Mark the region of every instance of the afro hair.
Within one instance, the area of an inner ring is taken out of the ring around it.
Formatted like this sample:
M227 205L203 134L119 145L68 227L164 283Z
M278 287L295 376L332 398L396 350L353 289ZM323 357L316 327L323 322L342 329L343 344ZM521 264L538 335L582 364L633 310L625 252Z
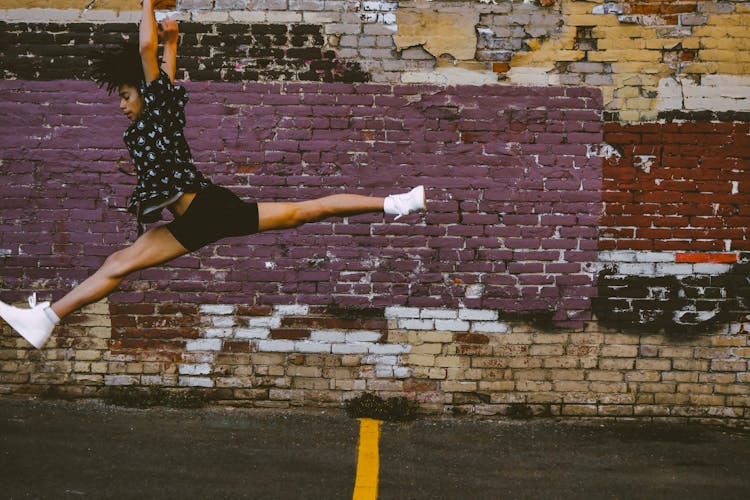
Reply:
M92 78L98 83L100 88L106 85L107 94L110 95L117 90L120 85L125 84L139 88L145 78L139 50L137 45L125 43L117 47L106 49L101 59L96 60L93 64Z

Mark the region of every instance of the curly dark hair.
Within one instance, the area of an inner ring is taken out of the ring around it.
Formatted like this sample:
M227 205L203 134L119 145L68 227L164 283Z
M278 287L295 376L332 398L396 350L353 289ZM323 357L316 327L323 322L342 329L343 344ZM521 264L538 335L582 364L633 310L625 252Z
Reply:
M98 83L100 88L106 85L106 89L109 96L116 91L119 85L126 84L139 88L141 83L145 80L141 58L138 46L134 44L123 43L122 45L106 49L103 57L93 62L92 78Z

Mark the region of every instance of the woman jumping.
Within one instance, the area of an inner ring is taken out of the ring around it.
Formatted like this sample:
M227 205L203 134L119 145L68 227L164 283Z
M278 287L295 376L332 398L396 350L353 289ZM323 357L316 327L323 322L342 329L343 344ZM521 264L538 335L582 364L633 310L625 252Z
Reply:
M120 109L132 122L124 134L124 139L137 173L137 183L127 209L137 217L140 237L131 245L110 255L96 272L56 302L36 304L35 293L30 300L31 309L19 308L0 302L0 317L36 348L44 345L61 319L86 305L107 297L130 273L164 263L226 237L248 235L269 230L288 229L334 216L347 216L372 212L382 212L399 216L426 209L424 189L421 185L407 193L380 198L349 194L339 194L302 202L258 203L241 201L234 193L209 181L195 167L183 130L185 124L184 107L188 99L185 89L174 85L178 36L177 22L171 21L155 22L154 0L144 0L139 35L139 50L120 50L96 64L95 80L106 86L109 95L116 89L120 98ZM165 207L175 216L172 222L151 229L142 234L142 224L159 221ZM157 63L159 40L164 45L162 66Z

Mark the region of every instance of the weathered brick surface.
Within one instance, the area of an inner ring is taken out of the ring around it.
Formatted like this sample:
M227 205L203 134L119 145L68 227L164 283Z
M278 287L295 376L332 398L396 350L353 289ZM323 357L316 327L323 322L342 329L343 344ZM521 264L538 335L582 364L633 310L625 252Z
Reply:
M241 196L262 201L300 200L342 191L380 195L425 183L431 208L423 218L416 215L395 223L378 214L312 224L295 231L229 239L160 268L142 271L111 297L114 304L148 304L177 301L194 304L234 303L258 306L292 303L370 307L395 306L444 308L464 305L513 314L539 313L558 325L580 326L589 316L594 274L584 263L595 261L601 159L586 154L601 139L598 92L587 89L487 87L448 88L336 84L190 83L187 134L199 168L216 182L232 188ZM0 153L7 182L1 187L0 248L7 249L3 262L3 285L17 294L41 284L55 296L84 278L109 254L134 237L132 219L121 211L134 182L115 167L130 169L120 135L127 123L112 118L116 104L89 82L36 82L4 80L0 85L3 119ZM116 341L124 343L150 321L148 312L117 324ZM506 326L491 321L476 325L476 332L503 332ZM192 338L195 324L182 324L179 339ZM433 329L438 318L414 319L425 328ZM152 342L170 342L155 332Z
M180 48L177 61L177 79L224 81L272 81L283 80L360 82L370 79L356 61L348 62L340 59L335 50L325 47L323 26L310 24L209 24L183 21L180 25ZM3 57L0 58L0 73L3 77L42 80L88 78L92 61L100 57L107 46L118 46L126 41L134 44L137 39L137 25L133 23L78 24L0 23L0 44Z

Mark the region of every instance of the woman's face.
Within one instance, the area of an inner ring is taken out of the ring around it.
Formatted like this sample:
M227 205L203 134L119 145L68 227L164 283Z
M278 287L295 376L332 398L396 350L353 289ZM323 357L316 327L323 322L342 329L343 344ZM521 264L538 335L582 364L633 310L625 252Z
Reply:
M131 121L135 121L140 115L143 109L144 105L143 99L136 87L126 84L122 84L118 86L118 94L120 98L120 109Z

